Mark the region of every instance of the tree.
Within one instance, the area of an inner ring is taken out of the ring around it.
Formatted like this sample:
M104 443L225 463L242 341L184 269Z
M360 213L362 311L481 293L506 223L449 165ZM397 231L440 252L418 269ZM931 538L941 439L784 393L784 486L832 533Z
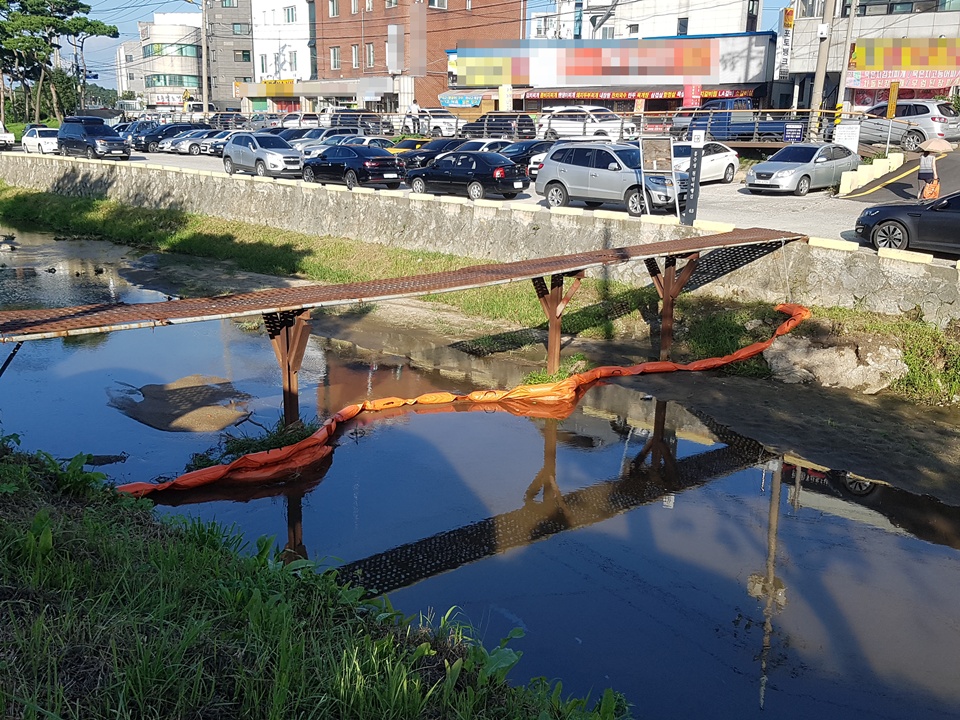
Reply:
M98 20L91 20L84 16L76 16L66 22L66 34L71 45L78 51L80 67L79 72L81 90L80 95L80 101L81 107L85 107L86 83L88 73L84 55L84 42L91 37L102 37L119 38L117 26L108 25ZM116 100L116 93L114 92L112 101L108 106L103 100L99 100L104 107L113 107Z
M107 108L111 108L115 107L119 95L115 89L101 87L95 84L90 84L85 91L85 102L91 107L97 106Z

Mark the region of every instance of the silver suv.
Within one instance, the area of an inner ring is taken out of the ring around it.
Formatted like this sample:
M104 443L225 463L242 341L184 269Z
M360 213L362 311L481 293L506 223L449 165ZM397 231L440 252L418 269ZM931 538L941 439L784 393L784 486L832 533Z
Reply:
M596 207L606 203L624 204L631 215L636 216L650 212L652 208L675 210L678 200L681 211L685 206L689 175L682 173L641 171L642 157L640 148L636 144L620 143L585 143L569 144L563 143L550 150L537 176L535 188L538 194L545 196L550 207L567 206L570 200L583 201L589 207ZM679 187L674 187L674 176Z
M893 123L887 120L888 103L879 104L867 110L865 118L845 120L842 124L860 122L860 142L866 144L886 142L889 126L891 143L897 143L906 152L915 152L920 144L926 140L939 137L951 142L960 141L960 116L948 100L898 100Z
M602 136L623 139L631 139L637 136L637 128L634 122L622 118L607 108L598 106L575 105L545 108L537 124L537 138L557 139L575 136Z
M287 141L274 135L239 132L229 137L222 151L224 170L228 175L240 170L254 173L259 176L284 177L298 177L301 172L301 162L300 153L291 147Z

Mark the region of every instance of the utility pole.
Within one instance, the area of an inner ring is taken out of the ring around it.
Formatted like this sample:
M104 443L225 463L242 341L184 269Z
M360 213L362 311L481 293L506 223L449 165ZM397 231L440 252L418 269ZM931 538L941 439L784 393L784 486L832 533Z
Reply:
M831 41L831 29L834 18L836 5L835 0L825 0L824 7L823 21L818 31L819 45L815 75L810 106L811 113L809 126L811 138L819 138L820 117L819 113L823 102L823 90L827 68Z
M209 98L208 77L208 54L207 31L207 13L206 8L207 0L199 0L201 8L201 26L200 30L201 48L201 85L202 117L205 122L208 117Z
M857 15L859 3L858 0L851 0L850 11L847 20L847 25L843 49L843 62L841 69L836 108L835 124L839 124L840 119L845 97L847 73L849 69L849 55L853 32L854 21Z

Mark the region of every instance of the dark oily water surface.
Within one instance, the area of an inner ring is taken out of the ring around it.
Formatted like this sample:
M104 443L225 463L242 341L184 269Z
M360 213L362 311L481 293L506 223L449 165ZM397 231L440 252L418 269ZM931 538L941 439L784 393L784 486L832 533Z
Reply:
M343 571L385 591L400 611L438 616L455 606L489 647L519 626L526 634L510 644L525 654L511 675L519 683L535 675L563 680L564 692L598 694L609 685L625 693L638 717L904 718L960 716L960 626L955 600L960 590L960 511L955 507L789 457L784 459L702 416L648 397L634 384L593 388L570 417L559 422L465 409L362 417L345 429L330 462L289 486L236 493L219 490L164 498L159 510L233 523L250 540L265 533ZM119 482L180 474L190 455L216 444L220 429L247 418L271 426L280 415L280 375L266 337L225 321L26 344L0 381L1 430L21 434L25 449L44 449L64 458L80 451L106 455L128 453L127 462L103 468ZM15 271L0 270L0 306L162 301L163 296L126 285L108 245L87 248L93 258L74 260L43 236L33 263L23 242ZM468 391L471 386L382 357L346 355L314 336L301 372L301 412L321 416L366 397L411 396L434 389ZM146 396L165 400L154 415L133 412ZM258 428L243 423L230 432L254 434Z

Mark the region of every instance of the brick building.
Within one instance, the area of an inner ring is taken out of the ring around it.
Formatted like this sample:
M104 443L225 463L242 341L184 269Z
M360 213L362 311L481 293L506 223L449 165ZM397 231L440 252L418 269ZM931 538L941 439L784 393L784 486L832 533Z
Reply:
M373 110L387 112L405 109L415 97L423 108L439 106L438 95L447 89L448 67L447 51L456 48L459 40L517 40L522 33L521 0L426 0L416 3L410 0L307 0L312 22L310 29L310 80L284 84L250 83L238 88L238 94L246 99L248 107L261 109L264 105L298 105L302 109L315 109L332 104L353 104Z

